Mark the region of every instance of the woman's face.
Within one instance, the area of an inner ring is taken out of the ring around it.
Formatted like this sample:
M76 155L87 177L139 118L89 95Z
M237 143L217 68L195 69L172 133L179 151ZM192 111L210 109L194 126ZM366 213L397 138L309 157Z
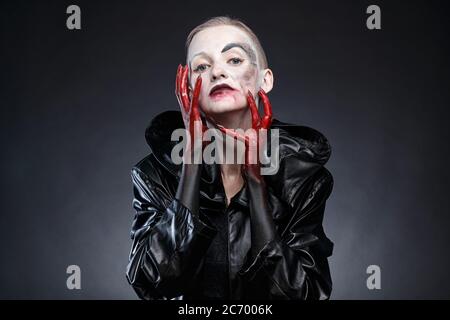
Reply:
M257 52L249 36L242 30L234 26L222 25L205 29L195 35L188 49L187 59L190 71L190 86L193 87L198 76L202 76L202 85L199 102L202 109L205 113L211 115L239 110L247 107L246 95L249 89L254 94L260 89L260 72Z

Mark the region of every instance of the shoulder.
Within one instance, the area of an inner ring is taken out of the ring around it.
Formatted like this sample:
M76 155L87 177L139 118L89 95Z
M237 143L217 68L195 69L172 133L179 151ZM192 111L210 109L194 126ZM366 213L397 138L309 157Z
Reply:
M292 203L294 199L299 193L303 194L307 197L316 190L320 190L326 199L330 195L334 184L334 179L332 173L323 165L318 163L306 161L297 155L295 154L291 154L281 160L277 174L265 176L265 178L273 193L288 203Z
M163 166L155 156L153 152L150 153L131 167L131 174L133 181L139 180L143 182L148 186L152 187L157 186L166 188L167 186L172 184L176 181L176 177L164 166Z
M158 166L157 162L153 153L152 152L140 160L134 165L132 167L132 172L133 174L137 173L141 173L142 174L150 177L153 174L158 170Z
M279 129L279 167L277 172L272 175L266 176L266 180L274 192L286 202L291 203L299 193L303 193L306 197L318 189L327 198L332 190L334 182L332 174L325 166L331 155L331 146L326 136L319 131L310 127L285 123L280 121L275 121L271 128Z
M181 166L173 163L170 157L172 149L176 145L177 141L172 141L171 136L173 131L178 128L183 128L183 123L180 111L175 111L169 110L158 114L152 118L145 131L145 139L150 149L150 153L135 164L132 168L132 175L139 174L157 182L162 182L161 180L179 176L181 168Z
M321 164L325 164L331 156L332 149L328 138L320 131L309 126L299 125L283 122L278 120L274 120L270 130L277 129L278 131L279 137L280 157L283 158L292 155L296 155L306 161Z

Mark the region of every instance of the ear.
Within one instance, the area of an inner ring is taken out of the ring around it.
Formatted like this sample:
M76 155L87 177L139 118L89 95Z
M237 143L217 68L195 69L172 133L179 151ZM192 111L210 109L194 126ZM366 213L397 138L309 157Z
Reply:
M262 75L261 88L262 89L267 93L271 91L273 87L274 80L273 73L271 69L265 69L262 71Z

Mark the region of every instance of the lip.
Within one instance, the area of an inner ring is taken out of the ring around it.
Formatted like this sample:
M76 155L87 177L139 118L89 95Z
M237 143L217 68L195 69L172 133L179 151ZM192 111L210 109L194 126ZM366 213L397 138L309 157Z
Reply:
M209 95L212 96L220 92L227 91L234 91L235 89L229 85L224 83L216 85L210 90L210 91Z
M235 95L236 90L224 89L220 89L215 91L209 96L210 100L214 101L218 101L223 99L233 97L234 93Z

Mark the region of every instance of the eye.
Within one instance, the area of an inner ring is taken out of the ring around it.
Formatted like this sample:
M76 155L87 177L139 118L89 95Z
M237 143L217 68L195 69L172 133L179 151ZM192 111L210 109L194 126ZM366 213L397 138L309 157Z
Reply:
M201 64L197 66L194 70L194 72L202 72L206 70L208 66L207 64Z
M228 62L234 65L238 65L242 63L243 61L243 59L239 58L238 58L234 57L236 58L231 58Z

